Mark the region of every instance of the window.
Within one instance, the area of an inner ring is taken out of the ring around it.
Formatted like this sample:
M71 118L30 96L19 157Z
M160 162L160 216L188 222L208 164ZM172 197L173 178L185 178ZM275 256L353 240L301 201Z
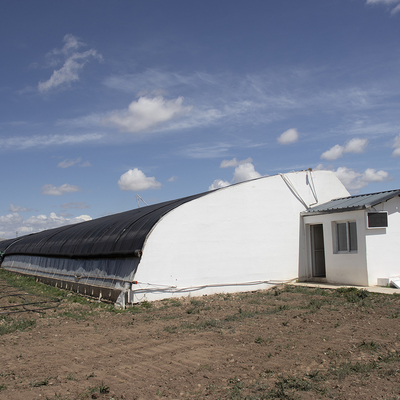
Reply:
M368 229L379 228L383 228L388 227L388 213L386 212L368 212L367 215L367 227Z
M344 222L342 223L336 223L337 250L337 252L357 252L357 233L356 222Z

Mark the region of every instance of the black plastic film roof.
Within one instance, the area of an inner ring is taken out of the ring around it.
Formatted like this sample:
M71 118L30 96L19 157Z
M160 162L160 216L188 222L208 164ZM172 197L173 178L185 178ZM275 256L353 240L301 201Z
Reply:
M382 192L358 195L351 196L332 200L326 203L321 204L311 208L308 210L302 213L302 215L319 214L325 213L340 212L357 210L370 208L378 204L400 195L400 190L391 190Z
M142 250L146 237L156 223L167 213L181 205L210 193L207 192L187 197L144 207L80 223L43 231L38 233L23 236L19 238L0 241L0 251L6 255L30 255L54 257L77 258L116 257L137 256L137 250Z

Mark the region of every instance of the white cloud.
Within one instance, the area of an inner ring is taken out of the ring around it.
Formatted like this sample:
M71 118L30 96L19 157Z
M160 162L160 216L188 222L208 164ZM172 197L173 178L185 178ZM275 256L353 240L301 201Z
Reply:
M237 161L236 157L230 160L223 160L220 165L220 168L236 167L239 165L247 163L251 163L253 161L250 157L244 160L238 161Z
M326 151L321 155L321 159L331 160L329 161L335 160L343 156L344 153L363 153L368 143L368 139L353 138L346 144L344 146L338 145L333 146L332 148Z
M282 133L277 139L277 140L279 143L284 145L293 143L297 141L299 136L297 129L291 128L293 129L289 129Z
M32 211L32 210L30 207L29 209L26 207L21 207L10 203L9 212L25 212Z
M400 12L400 4L398 5L394 8L391 10L391 14L393 15L399 12Z
M42 186L41 194L52 195L60 196L66 193L71 193L76 192L81 190L82 189L77 186L68 184L64 184L58 187L54 186L50 184L47 184Z
M400 156L400 134L396 136L394 140L394 144L392 146L395 150L393 151L392 156Z
M183 96L173 100L165 100L161 95L153 98L145 97L140 97L137 101L133 101L129 106L127 110L117 111L112 112L110 115L101 121L105 124L110 124L120 129L120 131L134 133L148 131L163 123L167 122L190 111L192 107L188 106L186 107L182 106L183 100Z
M66 58L62 67L58 70L54 70L52 75L47 81L39 82L38 87L39 92L45 92L62 85L66 85L79 80L79 72L92 57L99 60L102 60L102 56L98 54L96 50L92 49L79 53L78 51L71 54L71 50L75 50L84 44L72 35L70 33L64 37L65 46L60 50L55 49L47 55L50 57L61 54L65 56ZM58 60L52 58L51 65L55 65Z
M176 181L178 177L177 176L173 176L171 177L166 181L171 182L172 182Z
M400 0L367 0L366 3L367 4L382 4L387 6L390 7L395 4L400 2ZM391 10L391 13L392 15L400 11L400 4L399 4Z
M234 145L226 143L219 143L217 144L208 146L200 144L195 144L191 145L180 152L183 156L187 156L193 158L199 159L206 158L215 158L224 156L229 149Z
M214 190L216 189L225 187L230 186L230 183L226 181L224 181L220 179L216 179L212 184L213 185L210 185L208 189L209 191Z
M381 182L386 181L390 179L389 173L383 170L377 171L375 169L369 168L362 173L357 172L352 169L345 167L340 167L335 171L334 171L336 175L341 181L344 185L349 191L357 192L362 188L373 182Z
M0 236L13 239L18 231L18 236L33 233L66 225L87 221L93 219L88 215L82 215L72 218L66 218L58 216L54 213L50 213L50 216L42 215L32 216L25 220L22 216L17 213L13 213L4 216L0 216Z
M25 136L4 138L0 138L0 148L7 149L26 149L36 147L58 146L63 145L74 145L83 143L88 142L96 142L105 137L104 135L96 133L87 133L89 134L73 135L43 135Z
M72 166L81 162L83 160L79 157L76 159L67 159L60 162L57 166L64 169Z
M209 190L213 190L217 188L229 186L231 184L237 183L257 178L263 176L255 170L254 165L250 162L244 162L252 158L238 162L235 158L231 160L225 160L226 162L221 162L221 168L225 168L231 166L231 167L236 166L233 174L233 178L231 183L224 181L220 179L216 179L209 188Z
M366 4L377 4L379 3L388 4L388 5L396 3L400 1L400 0L367 0Z
M71 202L69 203L65 203L60 206L61 208L66 209L82 209L91 208L89 207L91 206L84 202Z
M239 165L235 169L234 174L233 183L237 183L261 177L262 175L255 171L254 165L251 163L247 163Z
M345 145L344 150L345 153L363 153L368 143L368 139L353 138Z
M133 168L135 169L131 169L122 175L121 176L118 182L120 189L126 191L140 191L150 189L158 189L162 186L160 182L156 181L155 177L147 177L142 171L137 168Z
M321 159L331 160L335 160L343 156L344 149L343 147L339 145L335 145L330 149L326 151L321 155Z
M57 166L64 169L75 165L79 163L79 167L90 167L91 165L89 161L83 162L81 157L79 157L75 159L67 159L60 162Z

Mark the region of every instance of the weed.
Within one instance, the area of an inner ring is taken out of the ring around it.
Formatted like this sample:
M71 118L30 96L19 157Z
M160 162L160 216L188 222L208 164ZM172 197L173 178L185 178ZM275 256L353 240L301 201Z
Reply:
M69 311L65 311L58 314L62 317L64 317L74 319L77 321L86 321L90 315L92 315L93 314L89 311L87 311L81 310L77 312Z
M228 383L231 387L230 399L240 399L241 397L241 392L244 386L244 385L240 380L239 378L228 379Z
M87 380L96 376L94 372L93 372L88 375L86 377Z
M140 303L141 307L146 308L144 309L148 309L152 308L152 303L151 303L147 301L142 301L144 302Z
M104 394L109 393L109 386L104 385L103 381L100 386L99 384L99 393Z
M204 305L204 302L196 299L191 299L190 302L191 305L196 307L200 307L200 306Z
M223 327L222 326L222 324L220 320L216 319L208 319L210 320L205 320L205 321L198 324L197 325L199 329L219 328Z
M325 303L324 300L318 299L311 299L309 302L308 307L311 308L321 309L322 305Z
M130 306L127 310L129 312L133 314L140 313L142 313L144 311L143 308L140 307L136 305L134 305Z
M365 299L370 296L370 292L364 289L360 289L360 290L354 287L345 287L347 288L342 287L337 289L337 292L343 295L346 300L351 303L357 303Z
M6 390L7 388L7 386L3 384L0 384L0 393L2 390Z
M206 364L202 365L200 365L199 368L199 370L205 370L212 371L213 369L210 365Z
M176 333L176 332L178 328L177 326L167 326L163 328L164 331L170 333Z
M276 312L285 311L283 310L288 310L290 307L287 305L280 305L276 308Z
M36 381L36 380L30 383L30 384L32 387L36 387L47 386L49 382L49 378L47 378L41 381Z
M179 300L175 299L170 299L169 304L174 307L180 307L182 304Z
M50 397L52 398L46 396L46 400L68 400L68 397L67 396L63 396L60 394L59 393L55 393L53 397Z
M287 398L288 394L286 392L287 390L304 391L313 391L322 395L324 395L327 393L327 389L316 384L312 380L311 383L308 379L291 376L286 377L279 377L279 378L275 385L284 396L283 398Z
M91 394L96 393L105 394L109 393L110 389L109 386L105 385L103 381L101 384L93 387L89 387L88 390L89 393Z
M373 341L367 342L364 340L357 346L360 348L364 350L373 351L377 351L380 347L381 346L377 343Z
M257 337L254 341L255 343L260 344L264 343L264 339L261 337Z
M350 362L348 364L347 362L343 363L338 367L335 367L330 370L331 375L338 379L345 379L348 375L356 373L362 373L366 374L377 368L377 363L374 361L369 363L363 363L357 362L354 364Z
M260 372L259 376L262 378L264 378L268 377L273 376L274 372L272 369L265 369L264 371Z
M75 375L71 373L68 373L67 376L67 380L73 381L71 380L76 380Z

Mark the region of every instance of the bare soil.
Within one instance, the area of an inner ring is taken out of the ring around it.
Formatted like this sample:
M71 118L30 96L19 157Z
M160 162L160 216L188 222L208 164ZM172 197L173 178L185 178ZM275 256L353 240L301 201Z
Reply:
M399 334L400 296L375 294L354 289L336 291L295 286L283 286L267 291L173 299L137 305L127 310L119 311L94 301L59 291L60 302L31 305L24 308L37 310L0 316L0 399L185 399L400 399L400 339ZM22 302L49 301L55 292L49 293L38 284L32 285L33 296L25 295L27 287L15 292L3 278L0 282L0 305L3 311L20 310ZM36 312L47 305L52 308Z

